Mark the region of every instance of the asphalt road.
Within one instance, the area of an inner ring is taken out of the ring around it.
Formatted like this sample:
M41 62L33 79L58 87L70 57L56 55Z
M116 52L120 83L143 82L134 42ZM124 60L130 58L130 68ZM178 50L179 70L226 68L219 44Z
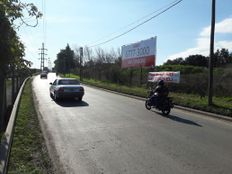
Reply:
M49 95L49 83L55 79L55 74L50 73L47 79L40 79L38 75L33 82L33 86L41 119L44 125L42 126L49 135L48 141L54 153L55 161L59 161L65 173L86 174L149 174L153 173L158 174L220 174L232 174L232 125L231 123L176 109L172 109L170 117L165 117L156 111L149 111L145 109L143 101L119 95L93 88L85 86L85 94L83 98L83 102L73 101L64 101L57 103L52 100Z

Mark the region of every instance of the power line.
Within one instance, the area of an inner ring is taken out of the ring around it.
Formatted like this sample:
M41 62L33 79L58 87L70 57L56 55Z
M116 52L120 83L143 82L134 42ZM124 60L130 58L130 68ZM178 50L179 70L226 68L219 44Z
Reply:
M42 15L43 19L43 42L46 43L46 1L44 0L42 0L42 9L43 17Z
M114 34L118 33L119 30L122 30L127 28L141 21L142 20L143 20L148 17L154 14L155 13L156 13L162 10L163 9L164 9L177 2L178 1L180 0L175 0L177 1L172 1L172 2L154 11L142 17L127 25L123 27L122 27L117 31L110 34L104 36L91 43L87 44L88 45L95 45L95 44L100 42L98 41L104 40L104 39L109 37L110 36L114 35Z
M101 45L102 45L116 39L132 31L142 25L148 22L154 18L157 17L167 11L172 8L178 4L182 1L184 0L178 0L176 3L174 0L175 3L169 6L157 14L153 16L139 24L128 30L116 36L105 41L98 44L93 45L88 48L90 48L95 47Z
M45 45L46 41L46 1L44 0L42 0L42 9L43 17L42 15L43 19L43 25L42 23L43 31L42 48L38 49L40 50L40 53L39 53L41 57L39 58L41 62L40 63L40 67L41 71L44 70L45 65L43 64L45 64L45 60L46 60L48 59L44 57L48 54L45 53L46 50L47 52L47 50L44 45ZM49 58L48 65L50 60Z

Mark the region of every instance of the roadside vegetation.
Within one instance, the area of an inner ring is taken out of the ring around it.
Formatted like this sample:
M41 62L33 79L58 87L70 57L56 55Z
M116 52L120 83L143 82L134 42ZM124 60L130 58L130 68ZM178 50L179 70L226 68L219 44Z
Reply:
M12 84L16 84L15 80L22 82L31 73L29 68L32 64L32 62L25 59L25 46L19 37L18 33L22 26L32 27L36 27L38 23L38 19L42 16L37 7L32 3L27 2L23 2L20 0L1 0L0 3L0 48L0 56L1 54L0 63L0 133L4 132L6 127L7 127L8 121L9 112L11 112L11 108L5 105L7 105L6 100L6 87L8 87L10 83L9 80L10 78ZM16 97L17 93L12 90L12 98ZM17 91L18 89L14 90ZM30 18L30 20L27 19Z
M202 97L197 94L191 94L174 92L170 91L170 97L172 97L175 104L201 110L224 115L232 117L232 96L228 97L213 97L213 99L214 105L210 106L208 106L207 96ZM143 97L147 97L147 96L148 86L136 87L125 86L108 82L105 82L92 79L83 79L83 83L85 84L94 86L106 89L123 93L136 96ZM75 78L79 79L79 76L74 74L66 74L65 77Z
M172 60L168 60L162 65L153 67L129 68L121 68L122 57L121 56L119 48L116 52L113 48L111 51L100 48L93 49L86 46L83 50L83 57L82 54L82 49L76 48L73 51L68 44L65 48L60 50L55 61L55 71L60 74L65 74L69 76L80 77L81 81L87 84L96 86L120 92L143 97L147 97L147 90L156 83L150 84L147 82L148 72L176 71L180 71L180 83L176 84L167 84L171 93L169 94L173 97L174 103L180 105L229 116L232 116L232 52L224 48L216 50L213 56L214 77L213 90L213 105L209 106L207 101L208 81L208 62L209 58L207 56L199 55L190 55L185 58L180 57Z
M39 124L38 117L37 117L33 102L31 84L31 79L26 84L23 91L22 96L20 103L16 121L14 134L12 147L10 155L9 165L8 172L10 174L29 173L33 174L52 173L52 166L48 154L42 133Z

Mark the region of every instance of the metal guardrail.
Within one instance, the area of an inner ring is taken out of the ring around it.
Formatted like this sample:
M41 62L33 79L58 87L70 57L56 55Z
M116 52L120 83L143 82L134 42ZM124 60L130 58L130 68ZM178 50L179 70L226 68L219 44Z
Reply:
M19 108L19 104L21 97L22 92L26 82L29 78L26 78L21 86L16 99L14 103L12 111L10 116L10 120L9 121L5 132L2 137L0 147L0 174L6 174L7 172L9 158L12 144L14 129L15 122L17 114L18 108Z

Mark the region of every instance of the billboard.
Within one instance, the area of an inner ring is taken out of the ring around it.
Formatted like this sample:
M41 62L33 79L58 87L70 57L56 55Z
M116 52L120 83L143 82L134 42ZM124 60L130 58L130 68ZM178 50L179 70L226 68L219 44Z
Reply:
M165 82L172 83L179 83L180 81L180 73L179 71L177 72L149 72L148 77L148 81L151 82L156 82L160 80L164 80Z
M148 67L155 66L156 54L156 37L155 37L135 43L127 45L122 46L121 50L122 58L122 62L121 66L122 68L137 67Z

